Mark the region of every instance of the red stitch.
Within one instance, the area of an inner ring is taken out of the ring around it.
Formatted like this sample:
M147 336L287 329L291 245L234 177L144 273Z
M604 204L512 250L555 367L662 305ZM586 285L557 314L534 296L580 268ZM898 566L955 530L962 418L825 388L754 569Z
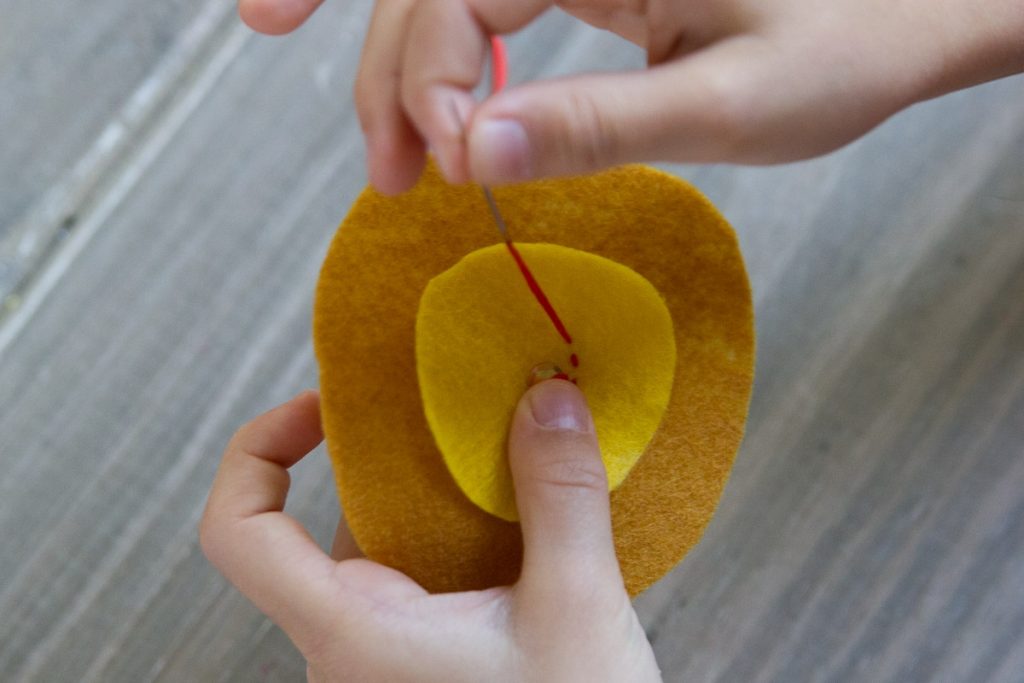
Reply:
M511 240L505 242L509 251L515 260L530 290L546 313L556 329L568 345L572 343L572 338L530 270Z

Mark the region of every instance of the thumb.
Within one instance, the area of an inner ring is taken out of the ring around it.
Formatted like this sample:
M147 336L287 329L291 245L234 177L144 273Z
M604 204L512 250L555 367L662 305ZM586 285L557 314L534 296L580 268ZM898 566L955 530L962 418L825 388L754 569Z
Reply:
M544 177L588 173L621 163L656 160L696 162L741 160L749 153L740 142L752 116L739 103L755 85L754 79L763 69L740 48L722 45L677 61L640 71L593 74L529 83L494 95L480 105L472 118L468 139L469 172L477 182L498 184Z
M592 419L583 394L575 385L567 381L555 379L541 382L527 391L517 406L509 435L509 459L524 542L524 556L520 584L559 591L566 586L596 586L614 582L621 587L622 581L613 545L607 480Z

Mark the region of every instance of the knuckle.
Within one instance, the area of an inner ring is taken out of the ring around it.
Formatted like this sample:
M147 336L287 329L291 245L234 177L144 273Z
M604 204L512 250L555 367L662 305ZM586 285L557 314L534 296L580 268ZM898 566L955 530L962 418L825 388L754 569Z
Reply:
M361 73L356 77L352 90L354 103L357 114L362 118L367 112L368 104L374 96L376 89L369 78Z
M230 556L230 552L237 529L230 519L226 518L223 512L215 512L208 506L200 521L198 529L198 539L200 548L204 555L215 567L220 568L224 565L224 559Z
M535 481L542 486L554 488L574 490L584 493L598 492L607 493L607 478L603 465L599 459L593 458L571 457L564 457L544 462L539 464L534 474Z
M632 613L632 609L625 591L611 590L604 580L583 572L576 575L575 580L563 583L564 598L567 605L572 605L572 610L577 616L582 617L585 623L600 624L602 629L620 622L623 608Z
M422 79L411 75L402 79L398 92L400 105L408 117L413 121L423 118L425 112L429 110L431 99L428 84Z
M423 94L421 89L407 78L404 77L397 90L397 104L410 120L414 120L416 115L419 111L418 105L423 99Z
M374 85L371 79L361 74L356 79L353 89L354 106L357 116L364 131L369 129L373 124L375 116L375 104L379 96L379 86Z
M614 163L618 157L617 151L621 142L621 136L609 113L612 107L600 105L589 93L569 91L566 103L567 108L566 125L569 134L559 136L562 146L562 153L571 168L599 169Z
M727 159L734 159L743 155L751 147L752 111L746 92L739 78L727 72L708 75L701 79L700 84L705 103L704 107L707 129L717 148L718 155Z

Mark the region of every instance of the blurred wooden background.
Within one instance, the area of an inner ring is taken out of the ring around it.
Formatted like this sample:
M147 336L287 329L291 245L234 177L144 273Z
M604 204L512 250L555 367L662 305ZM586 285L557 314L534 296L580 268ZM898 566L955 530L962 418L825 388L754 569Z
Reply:
M213 571L197 548L196 525L222 446L239 423L317 381L309 330L313 286L326 244L365 180L364 155L349 95L370 3L328 1L309 25L284 40L255 36L237 21L230 1L176 0L149 3L0 0L0 567L0 681L297 681L305 665L286 639ZM1024 80L1016 77L918 105L848 148L820 160L772 168L670 167L705 190L737 228L747 257L758 312L759 372L747 436L719 511L700 546L669 576L637 601L639 611L669 681L1023 681L1024 657ZM639 51L554 13L509 42L515 81L598 66L621 69L643 63ZM339 512L326 458L320 451L297 467L289 507L326 545Z

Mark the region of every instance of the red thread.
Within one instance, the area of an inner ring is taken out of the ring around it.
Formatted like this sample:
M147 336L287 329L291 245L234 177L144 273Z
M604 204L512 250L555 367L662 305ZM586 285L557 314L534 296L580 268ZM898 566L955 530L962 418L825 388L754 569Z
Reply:
M573 367L577 367L579 366L579 362L578 357L576 353L572 353L570 357L570 361Z
M492 93L498 92L505 87L507 80L507 52L504 44L500 37L496 35L491 35L491 89Z
M505 242L509 251L515 260L530 290L546 313L556 329L567 344L572 344L572 339L557 313L526 264L511 240Z

